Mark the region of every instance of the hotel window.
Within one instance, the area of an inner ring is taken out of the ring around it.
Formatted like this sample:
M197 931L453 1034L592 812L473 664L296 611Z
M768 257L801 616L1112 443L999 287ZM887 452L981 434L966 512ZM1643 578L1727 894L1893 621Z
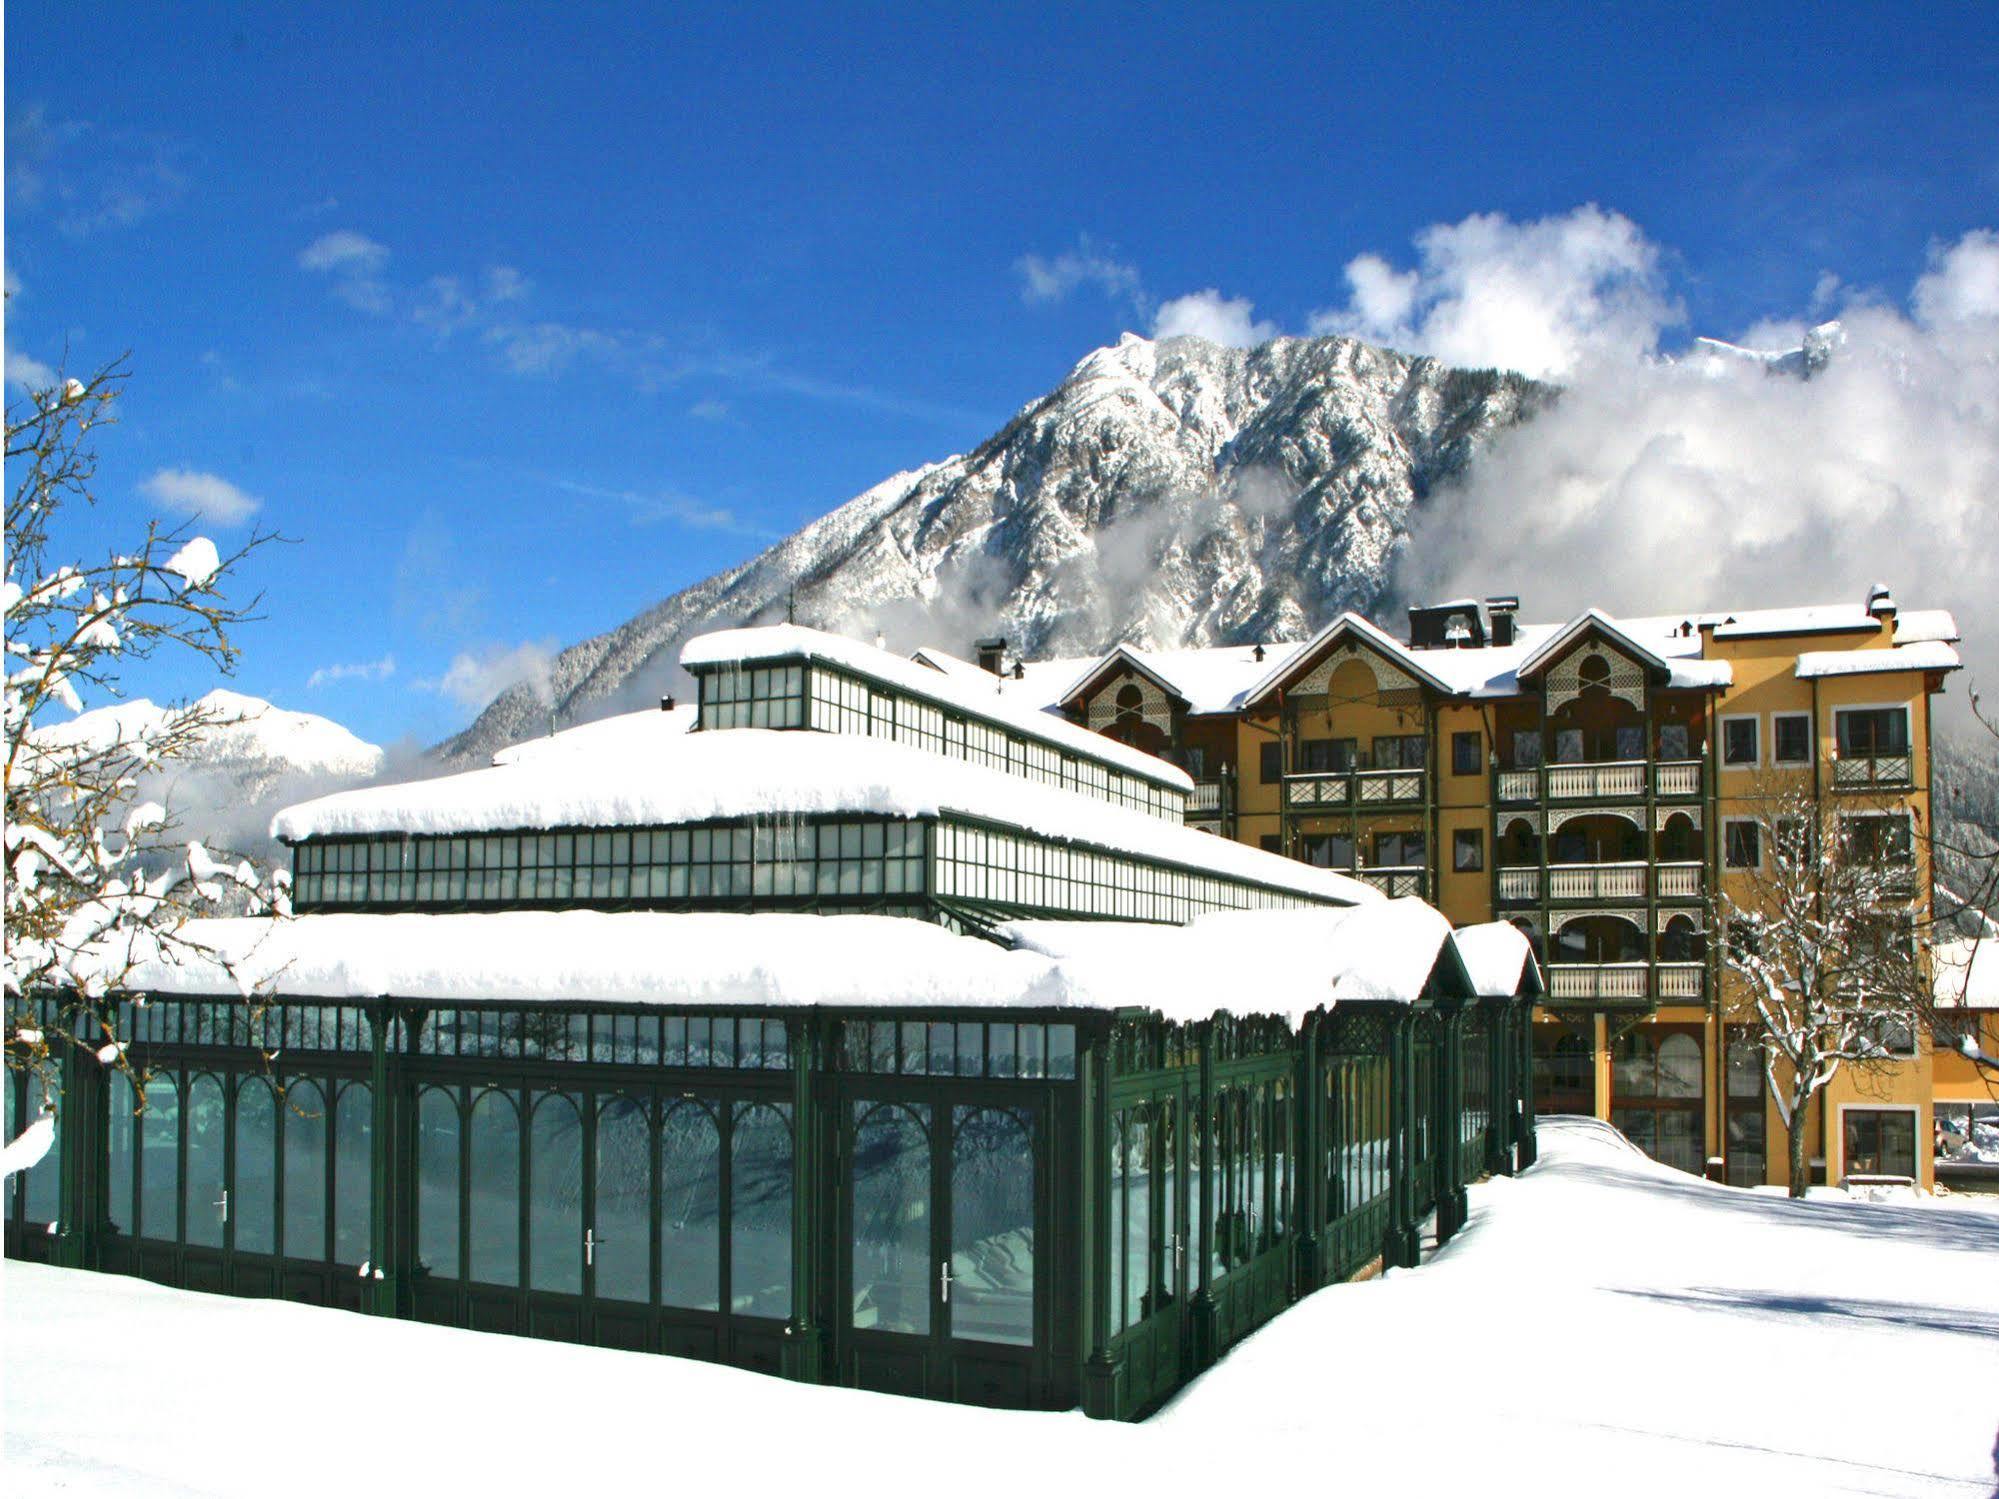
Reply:
M1554 764L1578 764L1584 761L1584 739L1581 729L1561 729L1556 731L1555 741Z
M1275 741L1260 744L1259 750L1260 780L1267 785L1276 784L1282 780L1282 767L1281 744Z
M1782 713L1773 715L1773 763L1780 765L1809 765L1812 759L1810 715L1805 713Z
M1915 1110L1863 1109L1848 1108L1842 1115L1845 1175L1915 1177Z
M1840 755L1844 758L1907 754L1909 748L1908 727L1908 710L1904 707L1839 710L1835 716L1836 736Z
M1346 772L1353 768L1356 742L1351 738L1301 739L1299 746L1299 769L1306 772Z
M1422 769L1426 762L1426 741L1422 735L1399 735L1395 736L1376 736L1373 741L1374 766L1378 769Z
M1860 862L1887 864L1908 864L1913 858L1913 831L1909 816L1902 812L1847 814L1840 819L1841 836L1849 857Z
M1722 734L1722 757L1725 767L1752 768L1760 763L1759 721L1754 715L1741 716L1725 717L1721 720Z
M1724 821L1724 867L1739 870L1753 870L1761 867L1761 826L1752 818L1731 818Z
M1481 737L1477 731L1455 732L1452 739L1452 768L1455 775L1477 775L1482 768Z
M1306 835L1302 840L1302 861L1323 868L1350 870L1354 865L1352 840L1344 835L1329 834L1325 835Z
M1457 829L1453 835L1453 870L1457 872L1477 872L1484 868L1482 831L1475 829Z
M1374 867L1419 867L1425 864L1425 843L1422 833L1382 832L1374 836Z
M1681 761L1693 758L1690 743L1689 727L1682 723L1666 723L1661 726L1659 756L1661 760Z

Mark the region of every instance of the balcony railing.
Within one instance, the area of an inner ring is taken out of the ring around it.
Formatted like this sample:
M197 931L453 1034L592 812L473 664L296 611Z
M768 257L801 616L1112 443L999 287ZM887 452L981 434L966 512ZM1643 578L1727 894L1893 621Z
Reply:
M1520 804L1541 801L1642 800L1646 793L1646 761L1620 761L1551 765L1497 771L1496 797L1501 804ZM1701 767L1700 761L1669 761L1651 763L1656 796L1662 799L1684 799L1701 795Z
M1426 771L1416 770L1367 770L1289 773L1283 779L1284 804L1288 810L1325 810L1420 805L1425 799Z
M1550 865L1548 869L1548 898L1551 903L1646 900L1648 870L1659 901L1698 899L1703 895L1702 865L1697 862L1647 864L1640 862ZM1502 867L1498 872L1498 900L1503 904L1538 904L1541 899L1541 870L1537 867Z
M1219 779L1198 779L1195 783L1186 803L1189 818L1204 815L1209 817L1218 816L1224 808L1224 785Z
M1356 870L1357 877L1371 887L1390 897L1425 897L1425 870L1421 867L1390 867L1385 866Z
M1900 754L1840 756L1832 761L1834 789L1844 791L1870 791L1880 789L1907 789L1913 785L1913 756L1905 752Z
M1705 994L1705 967L1699 962L1666 962L1651 964L1640 962L1605 964L1550 964L1547 969L1550 1001L1622 1001L1699 1002Z

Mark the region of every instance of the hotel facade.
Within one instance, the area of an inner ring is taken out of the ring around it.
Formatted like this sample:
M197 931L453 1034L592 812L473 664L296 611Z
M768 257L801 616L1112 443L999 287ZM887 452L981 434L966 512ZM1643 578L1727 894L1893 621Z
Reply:
M1621 618L1592 609L1557 625L1522 625L1512 596L1411 609L1404 639L1348 613L1305 642L1165 653L1119 648L1098 659L1017 664L1002 684L1095 729L1178 762L1197 780L1188 818L1217 834L1432 902L1456 925L1509 921L1527 933L1544 962L1548 992L1532 1026L1537 1109L1605 1117L1660 1161L1746 1186L1787 1182L1786 1136L1743 1005L1709 932L1724 896L1744 906L1766 861L1771 802L1808 799L1824 819L1899 865L1894 902L1920 930L1934 911L1929 849L1933 702L1958 664L1956 622L1944 611L1904 610L1880 587L1855 605ZM1893 1029L1887 1063L1845 1069L1809 1107L1809 1157L1817 1180L1886 1175L1934 1186L1936 1158L1994 1112L1990 1084L1951 1045L1960 1030L1994 1043L1992 999L1971 992L1937 1038Z

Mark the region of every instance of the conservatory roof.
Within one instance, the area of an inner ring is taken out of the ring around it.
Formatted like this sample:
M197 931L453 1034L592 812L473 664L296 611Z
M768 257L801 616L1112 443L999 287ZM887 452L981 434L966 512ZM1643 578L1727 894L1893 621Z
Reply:
M1182 929L1114 923L1022 923L1013 950L911 918L865 915L552 912L309 915L283 920L242 917L191 921L182 937L227 958L237 975L206 957L169 962L143 949L121 986L140 993L202 995L260 992L322 999L392 998L457 1002L638 1003L665 1006L781 1006L1155 1009L1179 1022L1212 1016L1219 995L1241 992L1238 941L1268 943L1268 983L1259 978L1252 1009L1301 1019L1310 1010L1344 1001L1419 999L1438 960L1455 961L1444 926L1442 944L1429 941L1435 925L1400 901L1330 913L1232 913Z
M636 757L628 751L631 731L602 727L596 739L456 775L342 792L282 810L272 822L272 836L286 842L333 836L463 834L571 828L654 827L753 817L843 814L924 817L948 812L1319 899L1347 903L1378 900L1378 894L1357 880L1189 828L1165 819L906 745L859 736L742 729L675 734L668 723L655 732L657 753ZM655 711L627 716L656 721L672 717Z
M1536 995L1546 992L1542 975L1528 938L1511 922L1490 922L1458 928L1453 937L1477 993L1484 997L1510 997L1523 992Z
M972 681L962 673L915 662L883 650L825 632L794 625L774 625L719 631L695 637L684 646L680 663L690 669L742 662L808 658L843 666L941 706L996 723L1185 794L1193 784L1185 772L1163 760L1080 727L1021 694L1005 692L1003 680L984 672L985 683Z

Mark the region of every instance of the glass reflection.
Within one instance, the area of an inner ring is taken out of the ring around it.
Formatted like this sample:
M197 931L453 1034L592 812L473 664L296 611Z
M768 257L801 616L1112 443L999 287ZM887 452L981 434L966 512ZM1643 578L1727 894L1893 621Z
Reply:
M419 1102L417 1128L417 1253L420 1266L434 1276L456 1279L460 1276L460 1169L461 1129L457 1102L448 1090L433 1087L423 1091Z
M955 1110L950 1206L952 1291L949 1306L950 1334L955 1338L1026 1346L1033 1344L1035 1204L1036 1171L1030 1126L1025 1117L1002 1109L960 1107Z
M140 1122L141 1178L140 1232L147 1238L173 1240L179 1237L180 1174L179 1169L179 1094L174 1078L161 1076L147 1082L144 1089L145 1109Z
M660 1199L658 1207L661 1266L660 1302L666 1306L714 1312L719 1306L720 1234L720 1136L711 1105L698 1100L681 1100L667 1107L660 1128Z
M651 1201L650 1133L644 1108L630 1099L619 1095L604 1102L598 1108L592 1262L595 1296L642 1303L649 1297Z
M927 1109L917 1106L859 1104L853 1150L850 1308L853 1328L927 1335L931 1326L931 1164Z
M519 1122L513 1101L502 1093L487 1091L474 1104L469 1127L469 1210L467 1224L470 1279L494 1285L519 1284Z
M529 1247L530 1287L537 1291L581 1294L583 1263L582 1180L582 1138L580 1118L575 1104L563 1094L548 1094L532 1105L529 1171Z
M320 1261L327 1258L326 1184L327 1130L324 1099L317 1084L304 1080L291 1083L286 1091L286 1113L283 1120L284 1168L282 1237L283 1253L289 1258Z
M731 1155L730 1285L731 1311L742 1315L777 1318L791 1315L792 1144L788 1108L777 1104L739 1105L734 1121Z
M336 1099L335 1128L334 1259L343 1264L359 1265L371 1259L372 1090L369 1084L354 1082L341 1087Z
M235 1168L231 1205L236 1250L260 1254L276 1252L277 1115L275 1094L262 1078L242 1078L237 1089Z

